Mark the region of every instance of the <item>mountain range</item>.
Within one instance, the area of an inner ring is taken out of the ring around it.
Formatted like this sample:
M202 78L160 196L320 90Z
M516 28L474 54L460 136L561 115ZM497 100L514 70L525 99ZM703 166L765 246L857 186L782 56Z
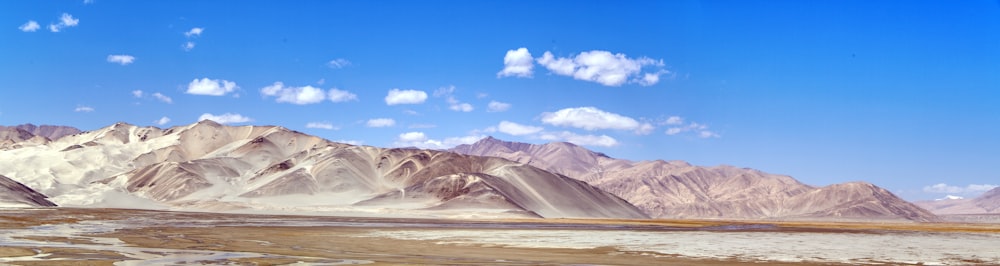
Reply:
M140 208L209 211L274 212L329 212L413 216L426 215L450 217L528 217L649 218L644 213L624 200L580 181L501 158L464 155L441 151L410 149L389 149L341 144L276 126L226 126L207 120L193 124L165 129L119 123L97 130L65 136L53 141L29 141L39 136L16 135L17 144L0 151L0 173L18 184L4 185L18 190L20 202L34 202L22 198L37 199L34 190L48 196L48 200L60 206Z
M262 212L310 212L449 217L533 217L747 219L823 219L936 221L937 216L870 183L853 182L813 188L788 176L729 166L697 166L681 161L633 161L618 159L566 142L532 144L504 141L490 137L445 151L398 148L390 149L337 143L277 126L226 126L207 120L192 124L164 129L119 123L97 130L82 133L72 128L48 126L19 126L0 129L0 192L0 203L42 206L114 207L205 211Z
M975 198L968 199L960 198L949 198L931 201L917 201L915 204L933 212L942 215L969 214L1000 214L1000 186L990 190Z
M636 162L612 158L604 154L591 151L570 143L560 142L538 145L504 141L489 137L472 144L457 146L450 151L464 154L499 157L523 163L584 181L627 200L654 218L749 219L900 219L919 221L936 221L935 215L896 196L887 190L865 182L853 182L820 187L806 185L789 176L770 174L758 170L728 166L702 167L679 161L652 160Z

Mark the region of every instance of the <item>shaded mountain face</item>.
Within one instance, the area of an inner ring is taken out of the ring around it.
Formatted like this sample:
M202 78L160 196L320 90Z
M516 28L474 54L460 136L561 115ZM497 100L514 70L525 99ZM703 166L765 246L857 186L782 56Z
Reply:
M5 176L0 175L0 206L29 207L51 207L56 205L48 200L46 196L24 185Z
M8 127L0 126L0 130L3 130L5 128L14 128L21 129L30 133L36 136L40 136L52 140L58 139L64 136L80 133L81 131L77 128L65 126L43 125L37 126L33 124L24 124L20 125L12 126Z
M920 201L914 203L938 215L967 214L1000 214L1000 187L998 187L986 192L976 198L968 199L946 199L931 201Z
M682 161L648 161L634 162L612 158L569 143L551 143L540 145L502 141L491 137L470 145L461 145L451 150L460 153L499 157L524 163L584 181L627 200L654 218L802 219L897 220L929 221L936 219L935 215L899 198L888 191L868 183L858 182L840 184L817 188L803 184L789 176L769 174L753 169L724 166L706 167L694 166Z
M265 126L224 126L208 120L190 125L165 129L136 126L120 123L98 130L67 136L46 144L0 151L0 173L51 196L53 201L61 206L155 208L186 210L220 210L342 212L399 215L424 215L458 217L567 217L646 218L644 213L624 200L580 181L500 158L464 155L454 153L413 149L386 149L337 143L279 127Z

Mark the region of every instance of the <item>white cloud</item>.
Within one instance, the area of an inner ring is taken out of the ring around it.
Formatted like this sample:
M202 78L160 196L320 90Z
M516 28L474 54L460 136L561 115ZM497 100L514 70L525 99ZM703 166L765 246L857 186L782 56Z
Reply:
M416 129L430 128L434 128L437 126L433 124L412 124L407 128Z
M332 88L328 93L328 97L331 101L336 103L339 102L353 101L357 101L358 99L357 95L345 90L340 90L336 88Z
M40 26L37 22L33 20L29 20L29 21L17 28L20 30L24 32L33 32L37 31L40 27Z
M654 129L655 131L655 126L649 123L641 123L638 128L636 128L633 132L636 134L641 135L645 135L650 134Z
M73 18L69 13L63 13L60 18L60 22L56 24L50 24L48 28L52 32L60 32L63 28L74 27L79 24L79 19Z
M235 82L224 80L203 78L201 79L194 79L188 86L186 93L190 94L199 95L221 96L234 91L238 88Z
M83 0L84 4L91 4L95 3L95 0L84 0L84 2Z
M365 142L358 140L335 140L334 142L342 143L352 145L361 145Z
M701 130L703 131L699 131L698 136L701 138L717 138L721 137L720 135L714 132L705 130Z
M633 81L643 86L651 86L657 84L660 80L661 75L669 73L669 71L663 70L658 71L650 73L644 73L642 78L637 78Z
M461 137L454 137L446 138L443 140L437 140L428 138L423 132L407 132L399 135L392 145L396 147L415 147L425 149L445 149L454 147L463 144L472 144L486 136L473 135Z
M717 133L713 131L709 130L708 125L701 124L694 122L684 125L684 119L678 116L671 116L663 123L672 126L665 131L665 134L670 135L675 135L687 132L693 132L700 138L719 138L722 136Z
M940 183L933 185L924 187L922 191L929 193L952 194L974 195L978 195L982 193L990 190L994 188L998 187L998 185L988 184L970 184L964 187L956 186L949 185L945 183Z
M505 121L501 121L497 127L497 131L511 135L518 136L534 134L542 131L544 128L540 127L530 126L518 124L513 122Z
M511 104L497 101L490 101L487 107L487 111L490 112L503 112L508 110L511 106Z
M195 43L190 41L186 42L187 43L182 44L182 48L186 51L190 51L191 50L195 47Z
M449 109L453 110L453 111L470 112L474 110L474 108L471 104L467 103L456 103L458 102L453 103L449 101L450 104Z
M550 141L564 141L584 146L613 147L619 145L618 141L613 138L606 135L580 135L566 131L560 132L544 132L539 135L539 138Z
M535 59L538 63L557 75L571 76L575 79L594 82L607 86L620 86L628 82L638 83L645 86L656 84L659 80L659 75L666 73L666 69L644 75L642 79L638 77L644 66L664 66L662 60L655 60L647 57L629 58L624 54L620 53L614 54L608 51L594 50L587 52L583 52L573 57L563 57L557 58L550 52L546 51L542 57Z
M134 97L139 98L141 98L144 94L145 93L141 90L134 90L130 93L132 93Z
M579 107L575 108L568 108L562 109L553 113L543 113L541 119L543 123L558 126L566 126L585 129L586 130L610 129L623 130L633 130L637 134L647 134L653 130L653 126L648 123L641 123L635 119L617 114L604 111L594 107Z
M171 120L171 119L165 116L159 119L154 121L157 125L161 125L161 126L166 124L170 122Z
M172 98L169 97L161 93L157 92L155 93L153 93L152 96L158 100L165 103L172 104Z
M77 106L74 110L74 112L91 112L95 111L95 109L91 107L87 106L79 105L81 106Z
M121 65L127 65L132 63L135 61L135 57L130 55L126 55L122 54L124 55L108 55L107 58L107 62L113 63L117 63Z
M678 116L671 116L666 120L664 124L669 125L679 125L684 123L684 119Z
M200 36L204 29L199 27L195 27L193 28L183 34L187 37L195 37Z
M386 105L409 104L421 104L426 100L428 96L426 92L418 90L402 90L394 88L389 91L387 96L385 98Z
M207 120L211 120L221 124L241 123L253 121L251 118L243 116L239 114L230 113L226 113L219 115L215 115L208 113L203 113L198 119L198 121Z
M504 58L504 68L496 74L498 78L503 77L515 76L516 77L532 77L533 71L533 59L530 53L527 49L522 47L515 50L508 50Z
M310 86L296 87L285 87L282 82L275 82L273 85L265 87L260 90L262 95L266 96L272 96L277 97L276 102L283 103L289 103L301 105L318 103L324 100L327 94L321 89Z
M369 127L390 127L394 126L397 122L393 119L389 118L377 118L375 119L371 119L367 121L366 125Z
M327 65L331 68L338 69L346 67L351 65L351 62L345 59L341 58L337 58L328 62Z
M325 78L322 78L316 82L319 85L323 85L325 82Z
M339 128L330 123L326 122L310 122L306 124L306 128L313 128L320 129L335 130L339 129Z
M397 140L401 142L418 142L427 140L427 139L426 135L422 132L405 132L407 133L403 133L398 136Z

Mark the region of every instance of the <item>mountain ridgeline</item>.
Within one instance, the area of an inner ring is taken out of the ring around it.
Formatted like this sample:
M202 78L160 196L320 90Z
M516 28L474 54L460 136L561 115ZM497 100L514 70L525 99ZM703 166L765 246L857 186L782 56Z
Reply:
M342 144L276 126L226 126L208 120L189 125L169 128L143 127L120 123L86 133L66 127L30 126L7 127L0 131L0 184L2 205L147 208L192 211L306 213L474 218L530 217L752 219L895 220L934 221L936 216L874 185L860 181L814 188L790 177L730 166L701 167L681 161L632 161L617 159L563 141L539 145L503 141L490 137L445 151L398 148L391 149Z
M387 149L338 143L275 126L225 126L206 120L194 124L164 129L119 123L102 129L70 135L51 141L27 142L34 136L20 136L16 145L0 152L0 173L16 182L50 197L50 201L61 206L147 208L176 210L258 212L317 212L382 215L453 217L528 217L649 218L644 213L624 200L581 181L501 158L464 155L440 151L409 149Z
M933 221L938 219L935 215L900 198L885 189L863 182L853 182L820 187L806 185L789 176L770 174L753 169L728 166L703 167L691 165L682 161L664 161L660 160L635 162L611 158L570 143L552 143L537 145L504 141L489 137L470 145L460 145L450 150L461 154L502 157L581 180L623 198L655 218L744 219L801 219L892 220Z

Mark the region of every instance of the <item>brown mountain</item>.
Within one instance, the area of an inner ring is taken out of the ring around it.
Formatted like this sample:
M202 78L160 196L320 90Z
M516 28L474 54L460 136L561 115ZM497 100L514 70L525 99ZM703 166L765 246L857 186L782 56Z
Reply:
M0 175L0 207L5 206L17 206L40 207L47 207L56 206L55 204L46 199L47 197L24 185L5 176Z
M564 217L647 218L643 212L624 200L580 181L501 158L464 155L449 152L411 149L388 149L337 143L276 126L224 126L208 120L193 124L166 129L143 127L120 123L98 130L67 136L47 144L0 151L0 173L49 195L59 206L157 208L188 210L227 210L362 213L382 215L468 217Z
M25 124L13 126L8 127L0 126L0 130L3 130L5 128L16 128L21 129L30 133L33 135L38 136L44 137L48 139L53 140L69 135L76 134L82 132L78 129L73 127L64 126L44 125L37 126L29 123L30 124Z
M868 183L858 182L839 184L823 187L814 187L801 183L789 176L770 174L753 169L728 166L703 167L691 165L682 161L664 161L660 160L635 162L617 159L568 143L551 143L539 145L503 141L490 137L470 145L460 145L451 151L465 154L501 157L565 175L584 181L627 200L655 218L717 218L740 219L861 219L930 221L937 219L933 214L899 198L888 191Z
M916 204L938 215L967 214L1000 214L1000 186L990 190L975 198L969 199L946 199L930 201L922 201L916 202Z

